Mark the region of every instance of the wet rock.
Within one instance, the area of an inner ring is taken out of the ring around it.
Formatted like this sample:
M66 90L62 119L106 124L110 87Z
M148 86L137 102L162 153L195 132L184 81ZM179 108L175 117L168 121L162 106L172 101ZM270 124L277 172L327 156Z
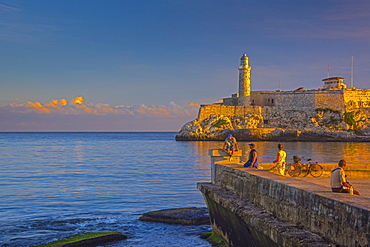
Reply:
M33 247L84 247L88 246L90 247L97 246L111 242L116 241L123 240L127 239L127 236L119 232L97 232L93 233L89 233L74 235L68 238L59 240L46 244L38 245Z
M186 207L188 208L183 208L167 209L145 213L138 220L147 221L158 222L171 224L194 225L201 225L210 224L208 209L205 207Z

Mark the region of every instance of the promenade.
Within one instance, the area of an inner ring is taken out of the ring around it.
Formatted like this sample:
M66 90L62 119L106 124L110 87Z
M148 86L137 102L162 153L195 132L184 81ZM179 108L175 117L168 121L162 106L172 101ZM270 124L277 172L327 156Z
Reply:
M213 230L223 237L229 246L262 246L275 245L284 247L293 246L311 247L336 246L368 246L369 242L370 196L369 189L370 181L367 164L348 167L348 181L361 193L360 197L346 193L335 193L331 191L330 182L330 170L338 164L321 164L324 168L323 177L315 178L310 175L303 177L280 176L274 168L274 164L260 163L259 169L242 166L238 152L231 161L219 150L210 150L211 160L211 183L198 183L197 187L204 195L210 214Z
M298 187L301 189L343 202L362 207L370 211L370 178L361 178L361 173L359 174L360 178L356 177L349 177L347 174L347 179L352 185L356 190L360 192L360 196L354 195L350 195L346 193L336 193L332 192L330 185L330 172L333 167L336 167L336 164L322 164L325 170L323 176L318 178L312 177L311 175L294 177L290 177L289 175L283 176L277 173L276 169L270 169L275 165L271 164L261 163L259 167L263 169L247 168L249 172L253 174L259 175L259 171L264 173L268 171L265 170L268 167L272 176L268 178L293 186ZM242 167L241 164L234 164L233 167L238 169ZM346 174L351 173L348 170Z
M346 203L361 207L365 209L370 211L370 178L348 178L348 180L353 186L356 190L360 192L360 196L354 195L350 195L347 193L336 193L332 192L330 185L330 177L323 177L315 178L309 175L305 177L300 176L298 177L290 177L289 175L283 176L279 175L274 169L269 172L261 169L249 168L244 168L239 164L230 165L233 167L239 170L243 170L248 172L259 176L263 174L264 177L292 186L297 187L306 191L317 194ZM270 173L272 175L267 175Z
M310 184L317 186L322 186L322 191L316 191L324 196L333 194L336 195L341 195L341 201L358 205L358 206L362 206L370 210L370 181L368 168L369 169L369 165L359 165L361 169L365 169L368 171L354 171L349 169L357 169L352 165L348 170L344 169L347 175L347 179L350 184L359 192L360 192L360 196L352 196L348 194L344 193L335 193L331 191L330 182L330 171L338 165L335 164L321 164L324 168L323 177L315 178L310 175L305 177L301 176L297 177L290 177L288 174L284 177L287 178L303 181L307 184L301 188L310 191L315 192L310 189ZM270 172L278 176L273 179L281 178L285 178L277 173L276 169L271 169L275 165L267 163L263 163L259 166L261 170L270 170Z
M359 197L370 199L370 179L366 178L353 178L349 179L349 181L356 190L360 192L360 196ZM303 177L299 177L295 179L297 179L311 183L312 183L323 186L329 189L330 191L330 178L323 178ZM357 197L359 196L354 196Z

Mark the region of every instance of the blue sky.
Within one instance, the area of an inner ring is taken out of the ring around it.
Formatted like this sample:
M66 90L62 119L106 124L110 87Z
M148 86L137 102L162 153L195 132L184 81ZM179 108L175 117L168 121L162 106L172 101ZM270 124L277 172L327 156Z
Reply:
M330 76L343 76L350 82L351 56L354 56L355 69L354 80L355 88L370 88L370 1L362 0L264 0L260 1L234 0L121 0L81 0L77 1L31 0L0 0L0 131L76 130L141 131L149 130L176 131L187 121L195 119L197 114L197 104L212 103L237 92L239 58L245 53L249 56L252 69L252 90L277 90L279 82L282 90L290 90L302 87L309 89L321 87L330 65ZM74 105L75 97L83 97L83 102Z

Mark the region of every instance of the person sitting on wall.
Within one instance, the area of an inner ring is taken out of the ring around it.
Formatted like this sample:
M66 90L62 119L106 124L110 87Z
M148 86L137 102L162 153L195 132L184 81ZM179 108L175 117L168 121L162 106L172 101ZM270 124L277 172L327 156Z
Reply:
M227 152L230 157L229 160L232 160L232 157L234 153L234 151L238 151L239 147L235 137L233 137L230 133L225 140L224 142L223 149Z
M357 195L361 194L353 188L351 184L350 185L346 179L346 176L344 170L346 166L346 161L344 160L340 160L338 164L338 167L333 170L332 169L330 183L333 192L340 193L351 193L351 190L353 190L353 194Z
M258 163L257 158L258 154L255 148L255 145L252 143L249 144L250 150L250 151L248 155L248 160L244 165L244 167L251 167L258 168Z

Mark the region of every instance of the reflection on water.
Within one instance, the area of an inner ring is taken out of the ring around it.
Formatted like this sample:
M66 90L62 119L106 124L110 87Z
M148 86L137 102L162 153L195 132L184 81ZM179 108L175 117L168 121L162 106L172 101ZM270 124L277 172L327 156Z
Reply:
M287 153L287 162L293 162L293 156L296 155L304 159L311 159L320 163L336 163L341 159L345 159L348 164L366 164L370 163L370 156L368 155L370 150L370 143L365 142L359 143L337 142L280 142L284 144L284 148ZM209 169L210 158L208 153L210 149L220 149L223 145L223 141L196 141L192 142L189 142L189 148L195 150L197 156L196 163L201 169ZM259 141L257 142L253 142L256 146L259 162L264 163L269 163L275 160L278 149L277 146L279 142L273 142ZM247 160L246 156L249 152L249 142L239 142L239 148L242 150L243 154L242 160Z

